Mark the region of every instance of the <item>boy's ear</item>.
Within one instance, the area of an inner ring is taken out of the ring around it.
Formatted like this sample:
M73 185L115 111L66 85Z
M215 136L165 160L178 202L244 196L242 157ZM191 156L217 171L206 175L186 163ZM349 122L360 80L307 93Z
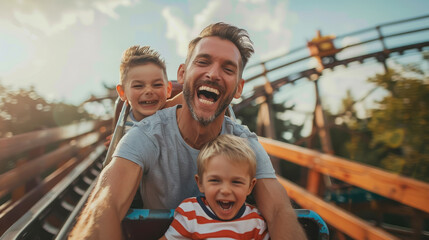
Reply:
M118 94L122 101L126 102L127 100L125 93L124 87L122 85L118 84L116 87L116 90Z
M172 89L172 82L168 81L167 84L167 98L170 98L171 97Z
M200 192L203 193L204 193L204 188L201 183L201 182L199 181L203 179L199 179L199 178L198 174L195 175L195 179L197 183L197 187L198 186Z
M257 181L256 177L255 179L254 177L252 180L251 178L249 189L247 195L249 195L252 191Z
M241 94L242 94L243 88L245 81L244 79L240 79L238 83L237 90L234 96L235 99L236 97L236 99L240 98Z
M177 81L181 84L183 85L184 83L184 79L185 71L186 67L185 64L180 64L177 72Z

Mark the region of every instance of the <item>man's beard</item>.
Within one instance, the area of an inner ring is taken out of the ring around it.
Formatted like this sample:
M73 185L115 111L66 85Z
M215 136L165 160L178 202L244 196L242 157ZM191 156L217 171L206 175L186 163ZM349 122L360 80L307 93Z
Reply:
M183 90L183 95L187 104L188 107L192 115L192 117L202 125L207 126L212 122L221 114L222 114L231 102L234 96L237 89L237 85L231 95L228 96L219 106L215 112L216 113L208 118L205 118L197 116L192 105L192 101L194 98L195 91L191 92L190 88L191 88L189 85L185 84Z

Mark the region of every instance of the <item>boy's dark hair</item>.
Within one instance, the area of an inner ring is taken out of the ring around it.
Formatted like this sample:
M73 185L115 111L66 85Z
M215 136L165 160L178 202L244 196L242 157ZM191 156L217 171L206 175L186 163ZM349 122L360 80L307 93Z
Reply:
M198 37L194 39L189 43L188 48L188 52L186 62L188 64L195 48L199 41L205 37L216 36L222 39L228 40L232 42L238 49L241 56L241 60L239 68L240 78L249 59L254 52L253 43L250 38L247 31L228 24L221 22L217 22L219 23L212 24L203 29Z
M135 45L125 50L122 56L120 67L120 84L124 84L125 79L130 68L135 66L142 65L149 63L152 63L160 67L163 71L166 81L168 81L165 62L160 56L158 52L152 49L148 46L143 46Z

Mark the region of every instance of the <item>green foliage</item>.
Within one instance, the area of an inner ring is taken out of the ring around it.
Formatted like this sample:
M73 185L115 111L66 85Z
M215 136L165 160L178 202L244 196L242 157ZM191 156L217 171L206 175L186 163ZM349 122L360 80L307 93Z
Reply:
M0 83L0 137L4 137L42 129L55 127L70 124L77 121L90 118L89 114L79 107L63 103L52 103L47 101L34 90L34 86L27 89L20 89L16 91L10 91Z
M375 165L399 174L415 178L420 180L429 181L429 148L427 144L429 140L429 87L428 78L418 65L413 64L404 66L400 69L389 69L389 72L385 74L379 74L367 80L375 84L380 88L384 89L388 94L381 100L377 103L378 107L370 110L370 117L367 124L362 124L364 120L359 120L349 126L350 128L355 130L359 134L354 134L348 146L352 158L358 161Z

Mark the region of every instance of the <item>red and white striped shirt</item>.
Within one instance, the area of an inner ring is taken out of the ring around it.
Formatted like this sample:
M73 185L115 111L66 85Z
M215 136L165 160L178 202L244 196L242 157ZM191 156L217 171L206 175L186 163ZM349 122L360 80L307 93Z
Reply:
M231 220L222 220L218 218L206 203L204 197L193 197L184 200L176 209L174 215L174 219L169 228L165 234L165 237L170 240L173 239L256 239L269 239L269 236L266 223L264 219L260 214L258 210L253 206L246 204L245 203L236 216Z

